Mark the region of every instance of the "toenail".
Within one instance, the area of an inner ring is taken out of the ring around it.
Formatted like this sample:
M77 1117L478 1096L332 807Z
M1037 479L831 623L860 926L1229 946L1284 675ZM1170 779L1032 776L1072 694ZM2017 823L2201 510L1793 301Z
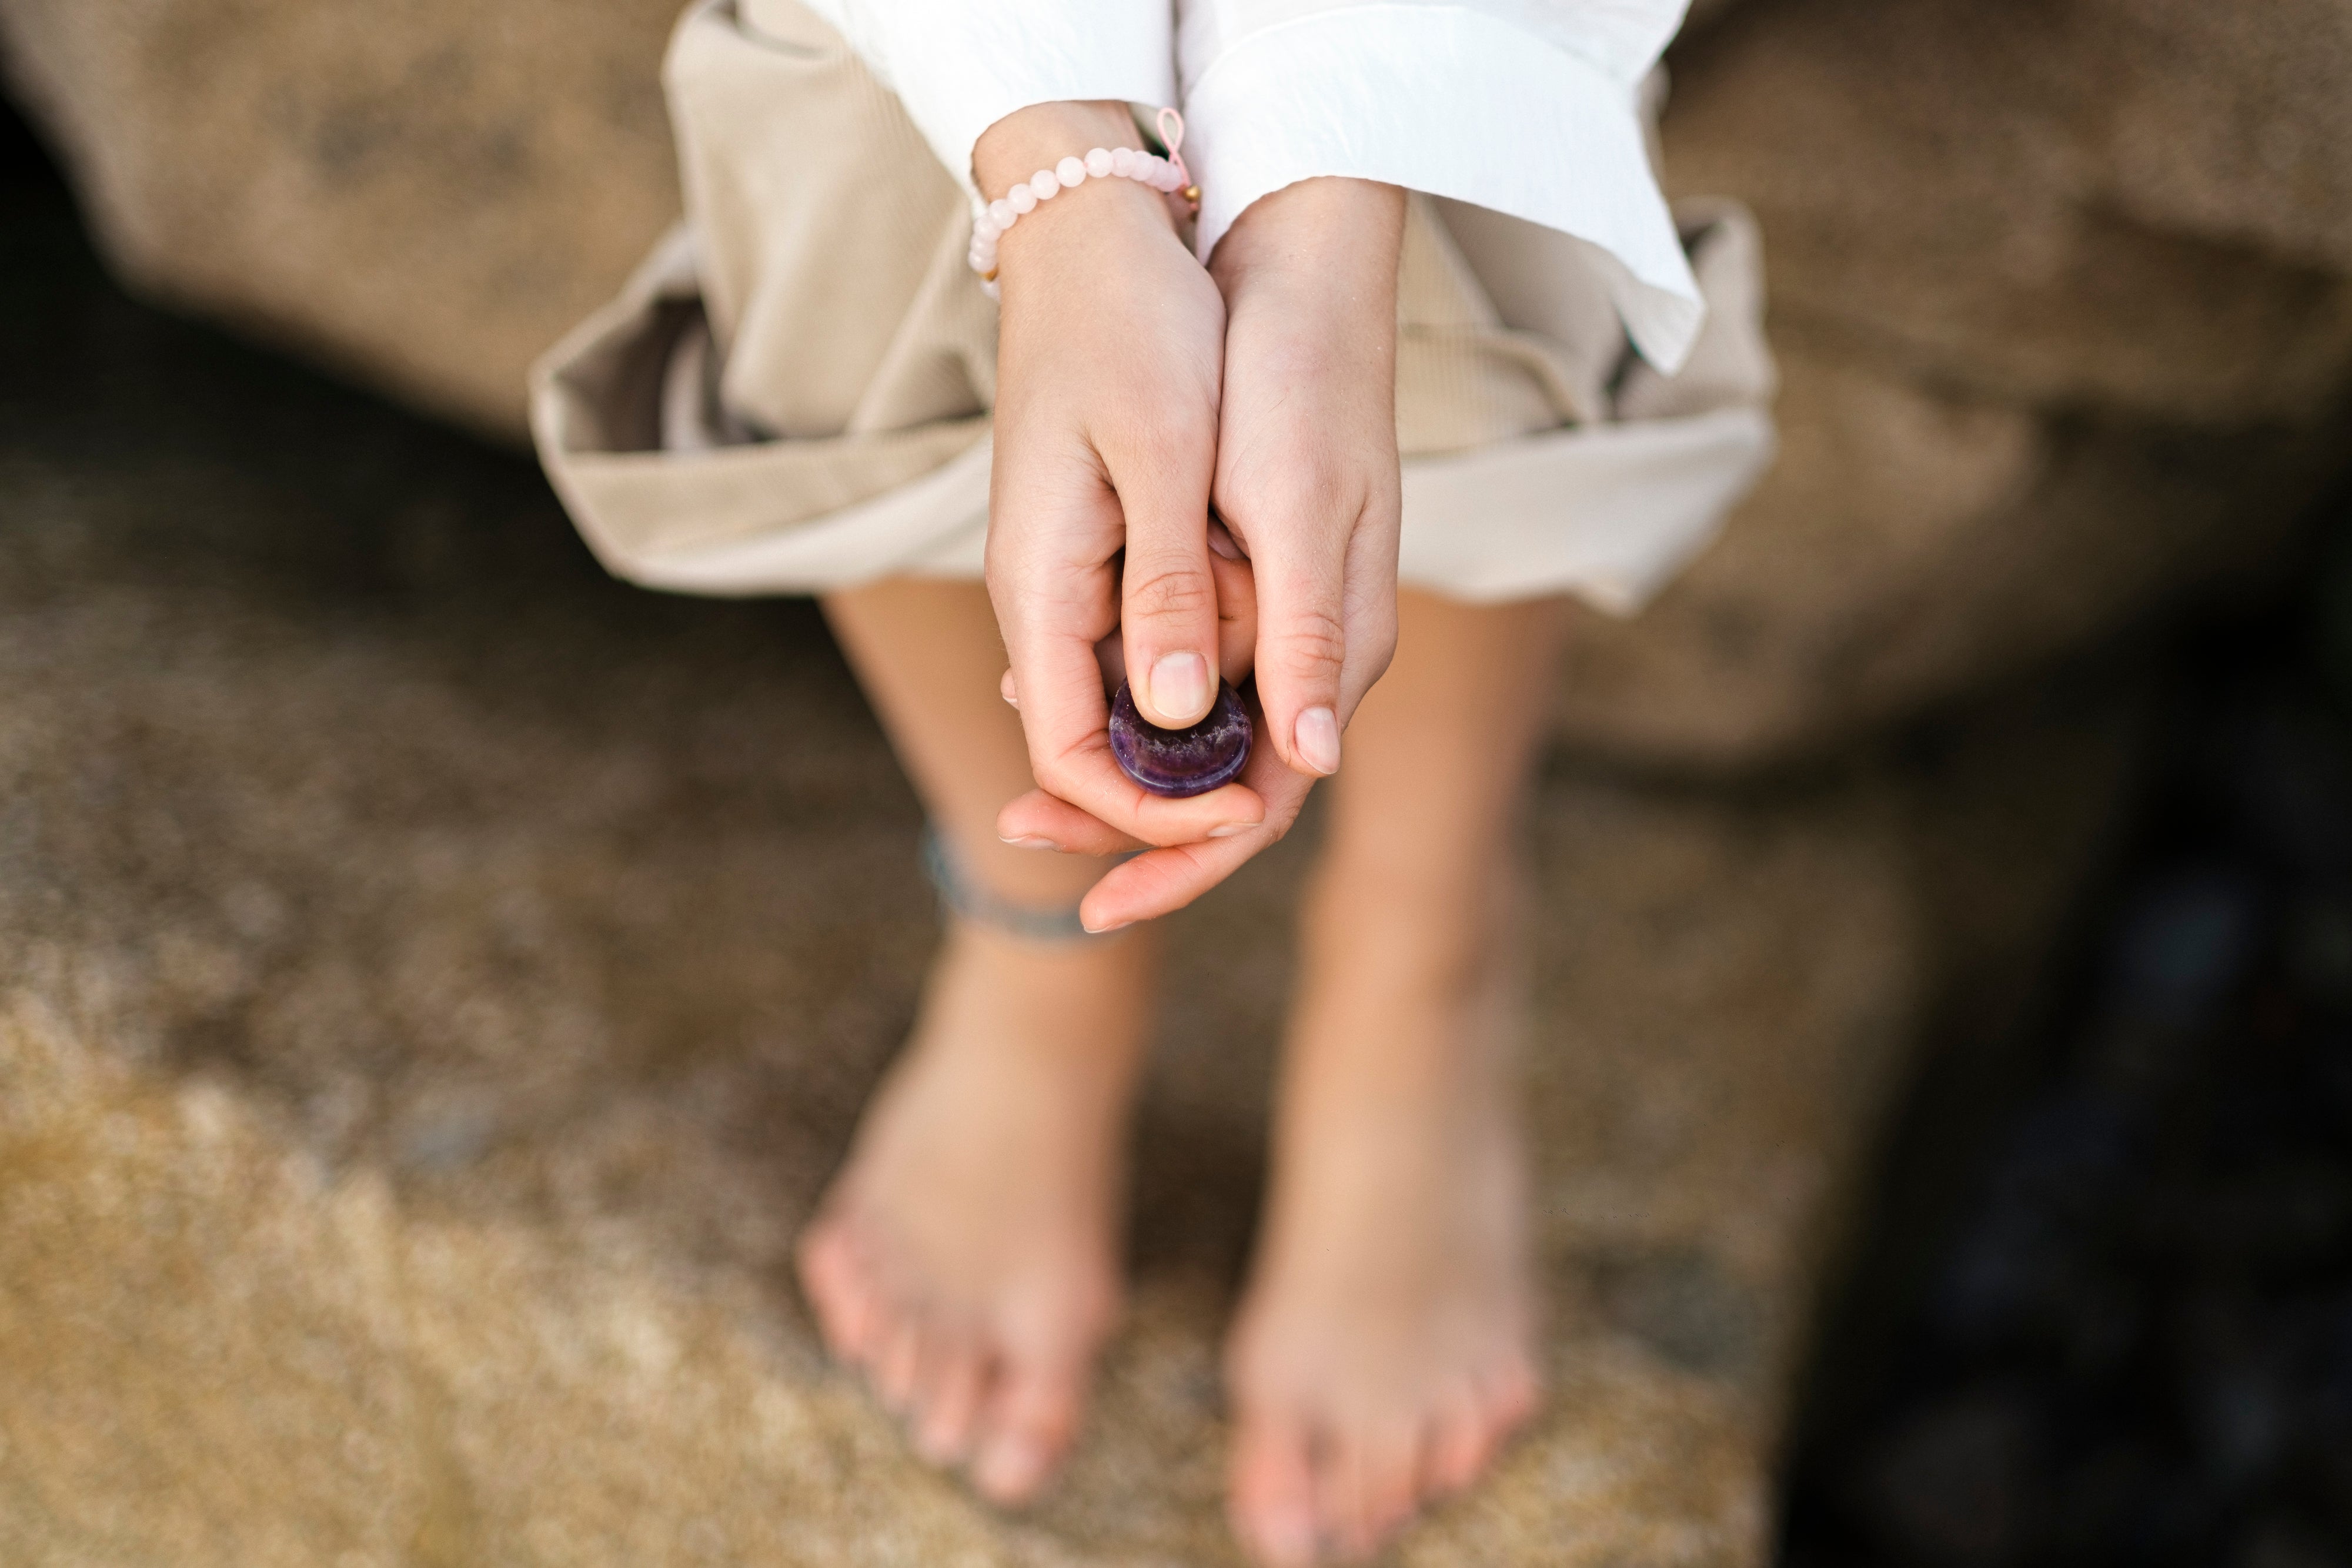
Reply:
M1266 1558L1279 1568L1292 1568L1312 1563L1316 1554L1317 1540L1312 1516L1298 1511L1280 1511L1261 1520L1258 1531L1259 1543Z
M984 1491L997 1498L1017 1498L1034 1487L1041 1476L1045 1466L1044 1456L1034 1444L1020 1437L1005 1437L990 1444L975 1469L974 1479Z

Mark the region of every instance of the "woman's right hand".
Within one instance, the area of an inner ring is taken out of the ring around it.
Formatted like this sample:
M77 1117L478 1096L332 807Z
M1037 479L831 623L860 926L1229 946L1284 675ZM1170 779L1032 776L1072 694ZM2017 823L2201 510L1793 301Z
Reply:
M1174 846L1246 832L1265 818L1266 801L1239 782L1185 800L1150 795L1119 771L1108 744L1108 708L1096 648L1116 631L1137 706L1153 723L1181 728L1207 713L1222 675L1243 676L1219 651L1219 593L1209 543L1209 496L1216 462L1226 308L1217 287L1181 239L1166 198L1138 182L1111 176L1058 193L1006 231L998 245L1002 315L986 573L1037 784L1109 831L1104 841ZM993 124L974 152L982 192L995 197L1066 156L1136 143L1129 110L1121 104L1047 103L1023 110Z
M1341 729L1388 664L1395 641L1400 493L1394 406L1395 291L1404 208L1401 191L1353 179L1302 181L1251 204L1221 242L1211 267L1229 313L1213 497L1224 525L1213 530L1221 597L1242 655L1227 654L1236 684L1244 656L1255 666L1258 745L1243 777L1264 810L1260 821L1210 841L1157 846L1109 872L1087 896L1081 912L1097 930L1160 915L1191 902L1285 833L1314 782L1338 768ZM1018 799L1000 814L1000 831L1096 854L1142 846L1048 791Z

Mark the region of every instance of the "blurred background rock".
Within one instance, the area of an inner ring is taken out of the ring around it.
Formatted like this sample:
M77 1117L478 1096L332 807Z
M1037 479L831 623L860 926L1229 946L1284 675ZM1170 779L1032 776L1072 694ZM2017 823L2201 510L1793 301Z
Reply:
M0 0L8 77L127 300L106 282L37 150L11 143L0 427L0 1561L40 1563L1221 1563L1213 1336L1244 1239L1294 850L1178 925L1188 1025L1170 1030L1147 1106L1135 1260L1143 1285L1086 1459L1044 1514L1004 1522L906 1460L886 1425L819 1364L782 1265L786 1243L908 1013L930 919L910 851L915 808L808 607L682 602L601 580L514 442L526 362L610 292L677 207L655 68L674 5ZM1561 1400L1493 1485L1404 1542L1413 1563L2352 1563L2352 1115L2347 1073L2352 928L2352 576L2341 528L2352 439L2352 3L2156 0L1711 0L1675 52L1668 183L1746 199L1766 226L1785 454L1720 542L1641 621L1580 621L1542 799L1545 1227ZM331 382L181 317L325 369Z

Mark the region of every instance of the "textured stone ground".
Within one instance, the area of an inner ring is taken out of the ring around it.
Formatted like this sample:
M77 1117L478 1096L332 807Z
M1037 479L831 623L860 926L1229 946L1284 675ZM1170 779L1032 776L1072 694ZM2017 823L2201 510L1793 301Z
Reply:
M823 1364L786 1269L788 1244L908 1018L933 920L913 859L917 809L811 611L658 599L598 578L530 469L115 300L61 224L8 229L0 265L20 298L0 326L0 1554L9 1565L1187 1564L1231 1562L1216 1504L1223 1438L1213 1359L1258 1181L1263 1086L1286 969L1286 905L1311 831L1178 922L1178 963L1143 1123L1133 1258L1138 1302L1068 1483L1034 1515L1004 1519L919 1467L854 1386ZM2116 727L2062 706L1942 727L1915 744L1736 790L1607 777L1563 756L1546 775L1532 845L1544 890L1538 1047L1526 1105L1537 1126L1555 1401L1489 1485L1412 1533L1396 1556L1416 1564L1749 1564L1766 1551L1776 1445L1823 1256L1860 1179L1878 1110L1929 1019L1996 1014L2092 845L2116 778Z

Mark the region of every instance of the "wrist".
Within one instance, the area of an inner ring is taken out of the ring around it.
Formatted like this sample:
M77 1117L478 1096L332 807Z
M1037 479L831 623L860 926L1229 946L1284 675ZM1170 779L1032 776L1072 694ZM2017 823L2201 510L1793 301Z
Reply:
M1307 286L1323 298L1369 289L1392 300L1404 214L1404 192L1397 186L1354 178L1326 176L1294 183L1251 203L1222 237L1209 263L1210 270L1226 294L1261 282L1291 280Z
M1099 239L1114 232L1140 230L1173 237L1179 223L1161 192L1138 176L1087 178L1078 171L1096 148L1124 160L1133 153L1168 175L1165 163L1144 153L1129 110L1124 102L1068 100L1031 105L992 123L974 149L973 171L982 199L992 206L976 228L971 265L988 279L996 277L995 256L1000 238L1012 254L1087 250L1088 229ZM1085 189L1087 222L1020 222L1020 214L1036 215L1044 204L1029 194L1044 177L1048 194L1058 195L1054 181L1058 169L1061 189ZM1108 168L1087 166L1085 174L1109 175Z
M1033 104L998 120L989 127L973 148L972 171L983 200L1002 197L1013 184L1027 181L1034 171L1053 168L1064 156L1082 156L1092 148L1138 147L1142 143L1126 103L1113 100L1068 100Z

